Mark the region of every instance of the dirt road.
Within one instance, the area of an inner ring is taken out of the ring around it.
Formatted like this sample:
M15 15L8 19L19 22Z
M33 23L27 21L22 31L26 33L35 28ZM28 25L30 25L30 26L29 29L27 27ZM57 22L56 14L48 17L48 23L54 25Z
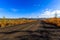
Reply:
M7 28L0 28L0 40L50 40L51 39L51 40L58 40L60 34L59 34L60 29L52 28L52 27L57 27L53 25L47 24L45 22L39 21L33 23L29 23L29 24L22 24L22 25L18 25L13 27L7 27ZM51 27L51 28L50 27ZM58 34L58 35L57 35ZM56 39L55 39L56 38Z

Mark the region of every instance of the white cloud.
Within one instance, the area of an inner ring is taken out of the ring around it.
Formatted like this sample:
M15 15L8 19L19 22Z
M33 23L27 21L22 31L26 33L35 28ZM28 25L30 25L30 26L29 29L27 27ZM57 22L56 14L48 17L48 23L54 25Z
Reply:
M57 17L60 17L60 10L56 10L50 11L51 10L47 10L43 12L40 16L40 18L46 18L55 17L55 12L57 15Z
M9 10L13 12L17 12L18 10L19 9L12 8L8 9L0 8L0 12L4 12L9 11Z
M0 12L4 11L4 9L2 8L0 8Z
M10 10L14 12L19 11L17 9L13 8Z

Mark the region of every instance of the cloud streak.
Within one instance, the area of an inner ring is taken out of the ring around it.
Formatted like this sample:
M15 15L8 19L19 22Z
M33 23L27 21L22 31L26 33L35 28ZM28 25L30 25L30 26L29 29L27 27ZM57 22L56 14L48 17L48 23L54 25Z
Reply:
M2 8L0 8L0 17L5 16L10 17L8 16L13 17L17 17L17 18L21 17L32 18L30 17L35 18L50 18L55 17L55 13L57 13L57 17L60 17L60 10L56 10L48 9L44 10L42 13L38 12L34 13L36 12L25 14L26 15L25 17L23 13L18 13L19 9L11 8L7 11L6 9ZM12 14L13 14L13 15L12 16Z
M42 18L50 18L55 17L55 12L57 15L57 17L60 17L60 10L56 10L50 11L51 10L46 10L43 12L42 13L39 17Z
M11 11L16 12L18 11L18 9L12 8L11 7Z

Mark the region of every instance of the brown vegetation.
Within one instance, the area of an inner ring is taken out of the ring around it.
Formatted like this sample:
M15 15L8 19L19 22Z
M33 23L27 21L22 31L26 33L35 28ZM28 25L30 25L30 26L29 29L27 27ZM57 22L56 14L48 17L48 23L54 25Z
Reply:
M12 26L23 24L33 22L37 21L36 20L32 20L20 19L1 19L0 22L0 27L2 28Z
M49 23L54 25L58 25L56 26L60 27L60 18L50 18L45 20L44 21L44 22Z

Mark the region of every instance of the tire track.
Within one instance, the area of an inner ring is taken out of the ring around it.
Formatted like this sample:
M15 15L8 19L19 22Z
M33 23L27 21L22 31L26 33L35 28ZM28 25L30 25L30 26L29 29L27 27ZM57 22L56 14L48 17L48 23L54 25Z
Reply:
M38 21L37 23L33 23L33 24L21 30L26 30L27 32L27 30L31 31L35 31L39 29L40 25L40 23Z
M19 31L25 27L26 27L32 24L33 23L28 23L30 24L24 24L12 27L0 28L0 32L6 32L17 31L18 30Z

